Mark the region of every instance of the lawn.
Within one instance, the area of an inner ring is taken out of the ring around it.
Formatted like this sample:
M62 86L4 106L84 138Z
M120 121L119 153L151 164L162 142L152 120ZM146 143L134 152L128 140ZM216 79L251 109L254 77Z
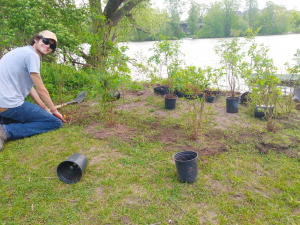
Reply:
M146 87L143 91L127 92L121 100L116 102L116 113L111 117L115 122L112 126L107 127L97 101L92 99L77 105L71 105L64 107L62 112L67 116L67 121L62 129L7 143L0 155L0 224L193 224L300 224L300 135L299 130L300 112L295 110L288 116L280 115L278 119L278 128L276 133L266 132L266 121L254 117L250 107L240 106L238 114L226 114L224 95L215 103L206 103L205 111L207 115L202 134L197 140L189 140L186 125L186 119L189 113L189 102L184 99L178 99L176 109L172 111L165 110L163 97L154 93L151 87ZM56 171L57 165L74 153L83 153L88 159L88 165L79 183L70 185L61 182L57 176ZM173 155L184 150L196 151L198 155L198 179L194 184L180 183L177 179L177 173Z

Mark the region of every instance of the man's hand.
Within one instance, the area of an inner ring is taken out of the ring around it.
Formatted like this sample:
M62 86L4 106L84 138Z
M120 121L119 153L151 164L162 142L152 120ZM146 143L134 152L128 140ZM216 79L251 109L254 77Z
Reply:
M61 120L61 121L65 123L66 122L67 122L63 117L57 110L56 108L53 112L52 110L52 114Z

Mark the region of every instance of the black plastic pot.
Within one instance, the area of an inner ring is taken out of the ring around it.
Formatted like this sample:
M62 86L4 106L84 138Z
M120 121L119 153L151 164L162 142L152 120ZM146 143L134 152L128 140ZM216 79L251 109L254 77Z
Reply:
M174 98L169 98L165 97L168 95L164 95L165 101L165 108L170 110L174 110L176 106L176 101L178 97L176 96L178 95L174 95L173 94Z
M82 176L83 171L86 169L87 165L88 162L87 157L82 154L78 153L75 153L70 157L66 160L60 163L57 168L57 174L61 181L66 182L64 183L70 184L79 182Z
M183 92L176 90L174 92L175 96L176 95L180 98L184 97L185 96L184 92Z
M229 113L237 113L238 111L240 98L236 97L234 98L231 97L227 97L226 100L226 112Z
M206 94L205 98L206 102L211 103L216 102L221 96L221 92L219 91L220 92L214 91L206 91L205 90ZM199 94L198 97L201 99L203 96L203 94ZM208 94L210 95L207 95Z
M110 97L109 95L110 99L111 101L112 99L112 101L120 99L120 92L118 91L110 91L109 93Z
M213 91L205 90L206 96L206 101L210 103L217 101L221 96L221 92L219 91Z
M267 110L267 107L264 105L258 106L260 105L256 105L254 113L254 116L257 118L261 118L265 117L265 114ZM270 114L272 115L273 111L274 106L273 108L273 106L269 106L268 109Z
M211 103L213 103L215 99L215 97L213 96L206 96L206 102Z
M178 180L181 182L186 183L184 182L191 183L196 181L198 177L197 160L198 155L196 152L190 151L184 151L176 154L175 154L173 158L174 158L178 174Z
M251 93L249 92L244 92L241 96L241 101L240 99L241 104L248 104L246 103L251 102Z
M299 88L295 88L294 91L294 96L293 97L299 100L300 100L300 88L298 87Z
M164 86L166 85L162 85L160 86L154 87L154 92L158 94L164 95L168 93L168 87Z

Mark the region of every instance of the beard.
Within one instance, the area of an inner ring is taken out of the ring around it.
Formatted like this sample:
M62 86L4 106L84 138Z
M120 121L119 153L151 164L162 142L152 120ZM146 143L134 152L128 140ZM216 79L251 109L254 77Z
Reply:
M40 46L36 48L37 53L41 55L42 56L47 55L51 53L51 51L46 53L43 53L45 52L40 50L44 48L41 46Z

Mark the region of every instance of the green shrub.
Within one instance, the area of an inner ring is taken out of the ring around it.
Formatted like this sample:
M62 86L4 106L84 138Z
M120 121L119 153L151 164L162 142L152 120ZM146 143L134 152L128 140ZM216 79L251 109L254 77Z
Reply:
M89 95L93 96L96 94L96 90L94 90L95 83L99 78L99 74L97 75L93 70L89 69L77 69L73 66L62 65L47 63L43 62L41 68L41 75L44 83L54 101L60 100L71 99L77 96L80 92L85 91L89 91Z

